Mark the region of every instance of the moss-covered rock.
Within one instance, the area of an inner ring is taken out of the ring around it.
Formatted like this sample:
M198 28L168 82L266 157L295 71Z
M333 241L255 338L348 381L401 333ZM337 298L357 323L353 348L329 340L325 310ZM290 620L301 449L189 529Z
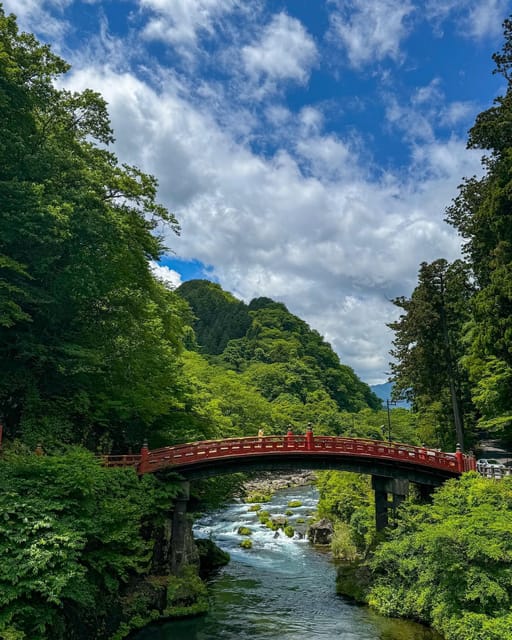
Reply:
M284 516L278 515L271 517L272 522L278 526L279 527L284 528L288 523L287 518Z
M292 500L290 501L289 501L287 506L292 509L293 508L301 507L302 506L302 502L299 500Z
M245 538L240 542L239 546L244 549L251 549L253 545L252 540Z
M355 560L350 562L340 562L337 566L336 590L338 594L351 598L357 602L366 604L368 600L368 595L371 584L371 576L370 571L366 563L360 560Z
M311 543L321 545L327 545L331 543L334 527L331 521L326 518L320 520L309 525L308 533L308 537Z
M237 531L238 534L240 535L247 536L252 535L252 532L250 528L244 526L240 526Z
M207 590L206 586L196 573L195 567L186 567L180 576L168 575L153 575L147 576L133 587L121 600L123 621L117 628L115 632L109 635L110 640L122 640L132 631L145 627L149 623L170 618L193 616L206 613L208 609Z
M196 615L207 611L208 607L207 592L207 588L205 584L194 571L193 568L187 567L180 576L169 576L167 587L167 605L163 613L164 617L174 617L188 615Z
M261 504L260 504L256 503L258 504L253 504L249 507L248 511L251 512L256 512L261 510L262 508Z
M266 494L258 492L253 492L248 494L245 498L245 503L265 503L271 501L271 494Z
M293 537L295 532L293 527L289 525L284 528L284 532L286 536L291 538Z
M230 555L218 547L211 539L199 539L195 541L199 554L199 560L200 564L199 569L200 575L203 577L207 576L219 568L227 564L230 560Z

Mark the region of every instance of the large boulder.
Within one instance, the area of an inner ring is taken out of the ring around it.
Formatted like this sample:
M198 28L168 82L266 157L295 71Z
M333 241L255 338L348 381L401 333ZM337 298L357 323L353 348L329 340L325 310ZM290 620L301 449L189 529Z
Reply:
M227 564L230 560L230 554L220 549L211 539L196 539L195 543L199 553L200 570L199 568L201 577L206 577L221 567Z
M334 530L332 522L324 517L323 519L311 524L308 529L308 539L313 544L322 545L326 545L330 544Z

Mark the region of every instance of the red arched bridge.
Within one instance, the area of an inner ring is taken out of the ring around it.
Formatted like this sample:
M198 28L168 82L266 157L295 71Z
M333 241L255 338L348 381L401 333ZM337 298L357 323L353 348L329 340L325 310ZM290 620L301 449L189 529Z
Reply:
M174 502L171 544L171 566L174 572L181 567L185 553L186 514L190 480L239 471L298 469L331 469L370 474L375 495L375 513L377 531L387 526L390 511L394 514L401 501L407 496L410 482L416 483L425 497L446 480L476 468L475 459L461 452L447 453L427 448L398 443L340 437L316 436L309 429L305 435L295 435L289 431L285 436L251 437L189 443L150 450L145 444L138 455L112 455L104 457L104 464L114 467L133 466L139 474L172 471L184 478L181 497Z
M475 458L458 452L448 453L424 447L418 447L400 443L331 436L314 436L310 430L304 435L295 435L290 432L284 436L249 437L197 442L164 447L151 450L145 444L138 455L112 455L103 457L106 466L134 466L139 474L152 473L164 470L176 471L188 479L212 476L243 469L288 468L328 468L361 472L388 477L403 477L423 484L438 485L448 478L459 476L462 472L476 469Z

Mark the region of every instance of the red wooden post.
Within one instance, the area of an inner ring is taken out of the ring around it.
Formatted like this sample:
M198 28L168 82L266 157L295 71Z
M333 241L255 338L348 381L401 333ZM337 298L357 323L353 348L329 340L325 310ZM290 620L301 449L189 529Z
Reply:
M457 443L456 448L456 452L455 454L457 462L457 467L458 471L462 473L464 470L464 457L461 450L460 444Z
M292 431L290 427L289 427L287 432L286 439L286 446L289 448L293 448L294 446L294 436Z
M305 439L306 439L306 449L311 451L314 447L314 439L313 434L312 427L311 423L308 423Z
M148 464L150 451L149 453L148 443L147 440L144 440L142 447L140 451L140 461L138 467L138 473L142 473L146 472Z

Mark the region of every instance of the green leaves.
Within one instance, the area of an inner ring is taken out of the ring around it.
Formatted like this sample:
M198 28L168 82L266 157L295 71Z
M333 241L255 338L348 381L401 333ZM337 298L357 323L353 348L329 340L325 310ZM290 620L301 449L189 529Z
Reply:
M382 543L377 550L372 565L376 581L370 597L370 603L386 614L415 617L434 625L449 640L457 640L461 637L471 640L491 640L502 626L500 618L508 616L512 600L512 483L507 479L496 484L472 474L466 474L458 481L450 481L436 492L433 505L408 505L401 511L401 521L388 542ZM467 627L462 627L461 619L467 620ZM478 630L474 623L477 620L481 621Z
M122 585L150 567L151 545L141 536L141 527L150 520L158 521L161 514L168 510L171 498L178 491L171 481L163 487L152 476L139 480L133 470L103 468L92 455L78 448L64 456L9 456L0 466L0 583L0 636L4 637L16 630L30 638L65 638L66 615L69 610L80 612L84 619L90 618L91 612L104 613L104 602L111 596L118 597Z
M400 298L394 300L395 305L404 311L399 320L388 325L395 333L391 354L396 360L390 364L395 385L394 391L398 397L404 397L412 401L414 408L423 418L439 403L436 412L442 420L442 430L429 442L453 449L456 442L463 444L461 427L464 414L471 416L473 409L471 402L467 372L458 365L464 351L462 331L469 318L468 302L472 292L468 270L465 264L460 261L450 264L443 260L438 260L430 264L423 263L420 268L418 284L410 299ZM425 439L433 436L426 431Z
M44 422L49 429L46 445L52 447L57 441L98 443L108 423L111 439L127 447L127 433L135 422L148 426L171 409L179 395L179 354L189 312L182 300L154 279L147 260L158 259L164 246L156 231L160 224L177 233L180 229L175 217L156 201L157 181L136 167L120 163L107 146L114 140L104 99L92 90L74 93L56 88L54 79L68 70L68 65L32 36L17 32L15 20L0 11L0 199L3 205L0 220L0 365L5 374L0 381L0 414L8 436L21 436L33 446Z

